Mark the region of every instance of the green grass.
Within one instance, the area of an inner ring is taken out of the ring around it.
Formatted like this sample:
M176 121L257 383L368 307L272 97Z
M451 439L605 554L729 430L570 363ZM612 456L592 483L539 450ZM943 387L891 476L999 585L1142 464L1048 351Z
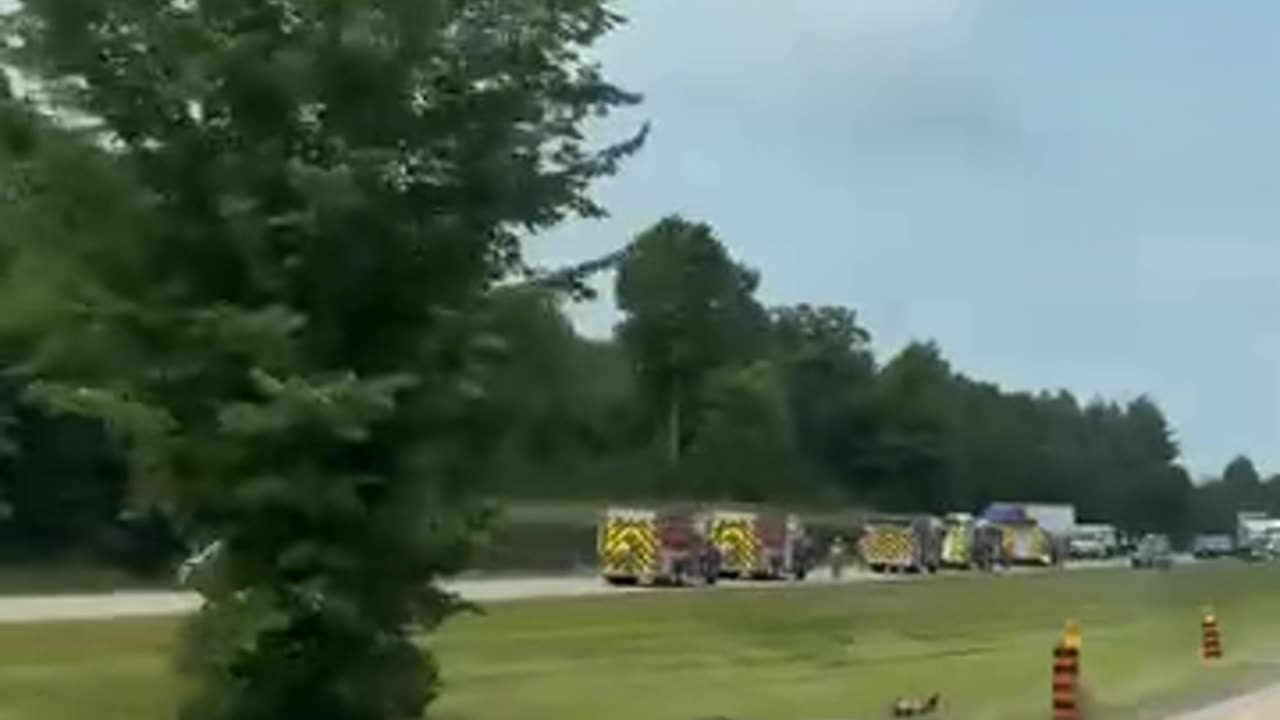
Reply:
M446 688L432 715L443 720L687 720L710 715L750 718L882 717L893 696L942 691L953 718L1046 718L1050 648L1066 616L1078 616L1084 629L1083 678L1098 717L1155 717L1153 709L1179 707L1280 676L1280 568L1222 563L1161 573L1108 571L1001 577L950 577L921 582L787 590L658 593L608 598L534 601L494 605L486 615L461 618L433 641L445 669ZM171 716L177 694L175 677L168 671L173 621L131 621L0 626L0 717L57 720L142 720ZM1228 659L1220 665L1206 668L1197 657L1199 609L1212 601L1222 622Z

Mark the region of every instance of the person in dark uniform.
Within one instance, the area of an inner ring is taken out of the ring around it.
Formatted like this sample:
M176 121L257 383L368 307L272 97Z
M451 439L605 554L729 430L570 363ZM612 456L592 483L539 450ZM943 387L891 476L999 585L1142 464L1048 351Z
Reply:
M702 576L705 582L709 584L714 584L719 577L721 562L721 558L719 550L713 542L705 542L701 555L702 563Z
M791 549L791 568L793 577L798 580L804 580L812 566L813 560L812 544L807 534L801 533L794 538Z
M836 536L832 541L829 551L829 560L833 579L839 579L842 577L847 554L847 549L844 540L841 536Z

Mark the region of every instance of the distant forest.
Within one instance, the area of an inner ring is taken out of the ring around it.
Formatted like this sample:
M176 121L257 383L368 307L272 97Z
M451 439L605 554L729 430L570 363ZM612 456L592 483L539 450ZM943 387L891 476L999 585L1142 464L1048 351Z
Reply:
M1114 523L1130 531L1163 531L1176 534L1233 528L1235 510L1280 508L1280 479L1263 480L1247 457L1234 459L1218 480L1195 486L1182 464L1172 429L1154 397L1141 397L1125 402L1077 398L1067 391L1014 392L952 368L935 342L913 342L880 364L873 350L873 337L851 308L802 304L769 308L756 297L759 273L735 261L707 224L670 216L641 234L618 260L614 293L621 320L610 339L586 339L575 332L557 293L526 287L493 298L494 333L505 339L506 359L495 367L492 389L496 411L509 423L493 469L495 485L503 496L533 498L685 498L856 505L890 511L974 510L996 499L1074 502L1081 518Z

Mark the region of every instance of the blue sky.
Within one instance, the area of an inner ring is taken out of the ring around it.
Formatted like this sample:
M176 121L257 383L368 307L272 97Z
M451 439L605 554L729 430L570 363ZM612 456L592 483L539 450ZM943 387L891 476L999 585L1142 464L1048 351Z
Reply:
M646 95L644 106L608 122L600 136L617 135L649 118L655 127L648 147L596 193L614 214L608 221L569 226L534 242L533 257L550 260L581 258L615 247L664 214L678 212L713 224L737 258L762 270L765 301L843 304L855 308L885 355L913 338L936 338L957 370L1019 388L1068 388L1081 397L1151 395L1166 409L1193 473L1215 472L1236 452L1249 452L1265 472L1280 467L1280 98L1273 69L1280 67L1280 3L1268 0L1217 3L1177 0L626 0L618 6L632 21L598 49L611 78ZM607 334L614 319L608 300L573 310L585 332Z

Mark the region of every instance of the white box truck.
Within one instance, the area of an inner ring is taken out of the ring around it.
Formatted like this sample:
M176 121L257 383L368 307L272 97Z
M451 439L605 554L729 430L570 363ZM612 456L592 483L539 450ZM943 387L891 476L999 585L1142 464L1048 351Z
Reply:
M1040 527L1057 539L1065 541L1070 536L1076 525L1076 512L1074 506L1069 504L1029 503L1021 503L1027 516L1035 520Z

